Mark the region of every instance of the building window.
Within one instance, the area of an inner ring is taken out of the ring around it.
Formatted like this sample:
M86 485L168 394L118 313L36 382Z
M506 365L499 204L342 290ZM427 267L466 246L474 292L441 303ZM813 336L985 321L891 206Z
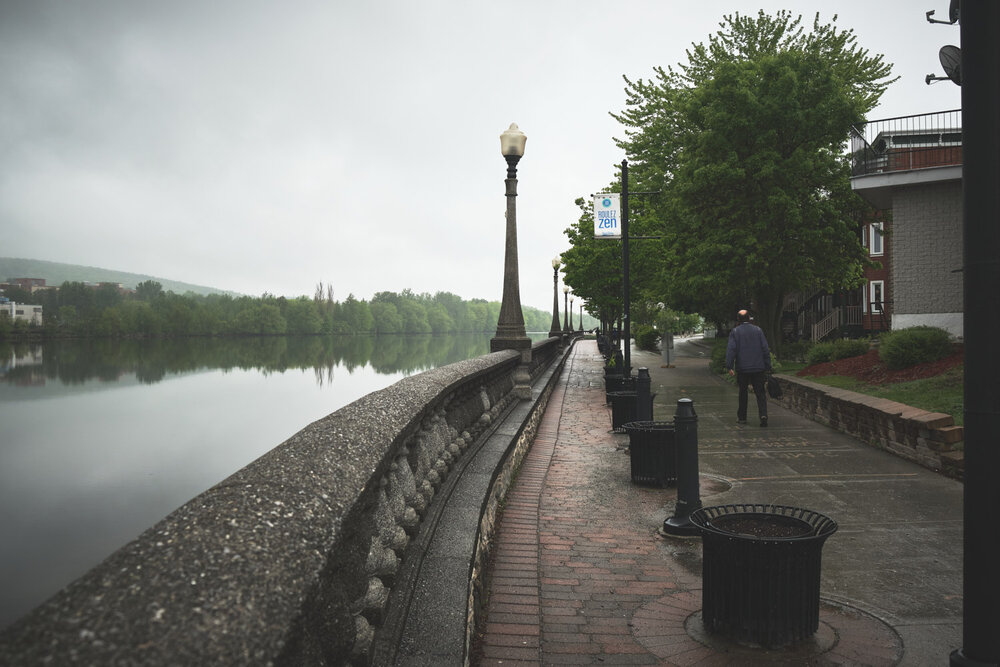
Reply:
M882 232L883 228L883 224L879 222L870 224L870 236L869 251L871 256L880 256L884 254L883 245L883 237Z
M871 312L876 313L884 312L884 281L871 281L869 291L870 298Z

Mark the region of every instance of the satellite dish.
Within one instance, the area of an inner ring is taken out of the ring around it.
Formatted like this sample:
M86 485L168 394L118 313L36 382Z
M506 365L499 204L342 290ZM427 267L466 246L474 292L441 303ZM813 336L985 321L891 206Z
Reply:
M957 85L961 85L961 52L960 48L952 45L946 45L939 50L939 60L947 76Z
M949 10L949 15L950 23L953 24L959 21L960 17L960 0L951 0Z

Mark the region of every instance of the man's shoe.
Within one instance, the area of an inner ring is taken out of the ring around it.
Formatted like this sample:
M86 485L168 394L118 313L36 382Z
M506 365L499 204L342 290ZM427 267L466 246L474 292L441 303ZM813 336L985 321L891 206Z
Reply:
M765 416L760 418L760 426L765 428L768 424L768 418Z
M745 419L738 419L738 423L739 425L743 425L747 424L747 420Z

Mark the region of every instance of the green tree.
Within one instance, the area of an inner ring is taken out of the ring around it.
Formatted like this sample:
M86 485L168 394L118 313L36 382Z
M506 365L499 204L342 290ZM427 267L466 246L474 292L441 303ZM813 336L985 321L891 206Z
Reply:
M289 333L302 334L319 334L324 323L320 313L320 306L306 297L302 296L295 299L287 300L285 306L283 314L287 322Z
M237 333L255 335L278 335L286 333L287 325L277 305L264 303L252 306L240 312L235 319L234 324Z
M159 282L151 280L147 280L136 285L135 292L135 297L141 301L150 302L162 295L163 291L162 286Z
M352 333L371 333L374 329L374 320L368 303L362 300L358 300L350 293L342 305L343 318L346 325L347 330Z
M405 333L429 333L431 329L427 319L427 314L423 305L418 301L410 297L401 299L397 307L402 320Z
M427 321L432 332L437 333L447 333L456 331L455 323L444 304L437 301L432 301L426 304Z
M452 322L453 331L462 332L469 332L474 330L470 321L469 308L470 304L454 294L446 292L439 292L434 295L434 302L442 306L446 311Z
M616 141L628 154L636 186L665 193L651 208L659 229L658 290L668 302L688 312L698 312L719 322L731 319L736 307L753 305L771 343L777 343L783 297L790 291L851 287L860 279L864 256L857 237L857 199L850 189L843 147L851 124L863 120L890 83L891 66L857 45L854 33L815 20L809 32L787 10L772 16L725 16L716 35L688 50L688 62L666 70L659 67L653 80L626 81L626 110L612 115L626 127L626 138Z
M404 332L404 324L402 319L395 304L385 300L381 301L373 301L370 305L371 316L374 322L374 329L377 334L395 334Z

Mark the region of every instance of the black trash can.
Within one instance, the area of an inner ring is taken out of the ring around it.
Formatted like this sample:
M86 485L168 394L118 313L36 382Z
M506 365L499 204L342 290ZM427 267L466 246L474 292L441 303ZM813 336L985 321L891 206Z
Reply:
M630 375L628 376L617 374L605 374L606 400L606 404L611 405L612 401L610 394L616 392L635 391L635 378Z
M624 425L630 422L635 422L637 413L638 401L637 393L633 388L632 390L609 392L607 396L612 408L612 429L618 433L624 433ZM648 401L648 408L650 415L652 412L652 404L655 394L650 394Z
M690 521L701 530L703 541L703 621L707 632L720 634L738 642L749 643L771 648L779 648L808 638L818 630L821 551L824 541L838 529L836 522L822 514L804 509L777 505L741 504L706 507L691 512Z
M631 478L634 483L664 487L677 482L677 475L675 433L673 422L657 421L635 421L624 424L622 428L630 437L630 456Z

